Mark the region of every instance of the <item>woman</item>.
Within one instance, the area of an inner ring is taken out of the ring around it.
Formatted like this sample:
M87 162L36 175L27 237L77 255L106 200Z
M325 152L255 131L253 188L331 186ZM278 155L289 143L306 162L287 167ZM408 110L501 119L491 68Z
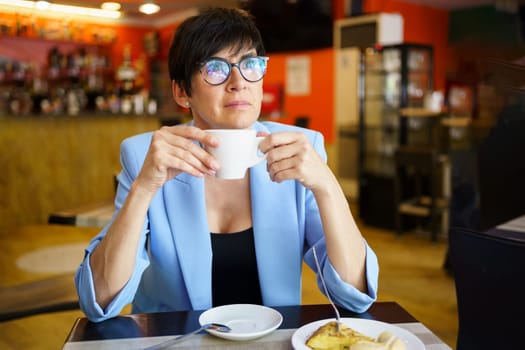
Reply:
M335 177L327 165L322 134L306 129L269 122L257 122L262 102L262 79L266 71L267 60L261 37L251 17L243 10L214 8L188 19L179 26L169 52L169 66L174 99L178 105L190 108L194 120L190 124L164 127L155 132L138 135L125 140L121 146L122 171L115 201L116 211L111 221L89 245L75 278L81 307L89 319L96 322L118 315L124 306L133 302L133 312L152 312L199 309L230 303L256 303L272 306L301 304L301 259L316 271L312 250L315 245L332 299L341 306L357 312L364 312L376 298L378 267L376 256L366 243L355 223L344 195ZM242 180L221 180L213 177L220 165L202 146L215 147L219 141L203 130L217 128L255 128L260 136L266 136L259 146L267 160L250 169Z

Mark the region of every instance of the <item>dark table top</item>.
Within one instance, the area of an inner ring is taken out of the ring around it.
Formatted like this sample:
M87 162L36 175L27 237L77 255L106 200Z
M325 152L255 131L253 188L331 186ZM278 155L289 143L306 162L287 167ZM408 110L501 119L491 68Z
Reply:
M512 219L486 231L485 232L486 234L507 239L521 242L525 242L525 215Z
M198 319L203 310L198 311L186 311L142 314L124 315L98 323L93 323L84 318L77 319L66 341L71 342L95 340L163 336L180 334L189 332L199 327ZM277 307L272 307L283 315L283 321L279 329L295 329L316 320L334 318L334 311L328 303L320 305L308 305ZM369 319L390 323L400 323L419 322L396 302L377 302L365 313L358 314L339 308L341 317L351 317Z

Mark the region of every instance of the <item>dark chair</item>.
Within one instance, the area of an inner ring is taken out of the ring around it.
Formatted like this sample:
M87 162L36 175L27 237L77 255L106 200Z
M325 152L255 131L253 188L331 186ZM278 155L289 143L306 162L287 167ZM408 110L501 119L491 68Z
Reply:
M7 321L19 318L45 313L79 309L78 298L74 284L74 274L68 273L39 280L25 283L17 285L4 287L0 288L0 322Z
M408 145L399 147L395 152L395 177L394 194L396 213L396 226L399 236L406 227L404 217L410 216L422 219L428 219L430 223L431 240L436 242L440 229L448 229L448 208L449 200L447 160L436 148L427 146L416 146Z
M294 122L295 127L296 126L302 127L304 128L308 128L310 124L310 117L308 116L297 116Z
M523 160L525 156L525 96L520 100L507 106L498 117L497 123L480 146L478 154L479 186L479 207L480 215L479 230L486 230L525 213L525 186L523 182L525 178L525 164Z
M492 234L479 232L466 228L452 227L449 232L449 246L451 262L453 266L456 289L459 325L457 345L457 350L481 350L490 349L521 350L525 348L523 340L523 319L525 312L525 241L517 241Z

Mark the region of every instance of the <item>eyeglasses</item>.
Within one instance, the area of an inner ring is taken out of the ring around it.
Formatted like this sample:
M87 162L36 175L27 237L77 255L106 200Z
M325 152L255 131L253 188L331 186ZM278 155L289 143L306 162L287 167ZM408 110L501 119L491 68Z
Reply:
M234 66L238 68L241 75L247 82L256 82L261 80L264 76L266 72L268 57L260 56L244 57L239 63L231 63L222 58L212 58L201 64L200 73L204 80L211 85L219 85L224 83L230 76Z

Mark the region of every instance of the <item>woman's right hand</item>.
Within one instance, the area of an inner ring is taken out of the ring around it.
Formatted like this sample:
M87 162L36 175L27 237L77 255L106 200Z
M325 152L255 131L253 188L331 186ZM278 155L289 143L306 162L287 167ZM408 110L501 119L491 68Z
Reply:
M132 184L123 203L101 242L92 253L90 259L97 303L104 309L110 304L115 297L124 287L131 277L135 268L137 252L142 235L142 229L151 200L158 189L166 182L182 172L201 177L205 174L213 174L218 167L216 160L201 146L215 146L218 142L217 138L194 126L181 125L177 126L164 127L154 132L142 168Z
M213 174L218 170L219 166L217 162L204 148L204 146L217 146L218 141L215 137L196 127L184 125L164 126L153 133L151 143L142 168L139 174L135 180L136 184L152 192L156 192L164 183L173 178L182 172L185 172L197 177L202 177L206 174Z

